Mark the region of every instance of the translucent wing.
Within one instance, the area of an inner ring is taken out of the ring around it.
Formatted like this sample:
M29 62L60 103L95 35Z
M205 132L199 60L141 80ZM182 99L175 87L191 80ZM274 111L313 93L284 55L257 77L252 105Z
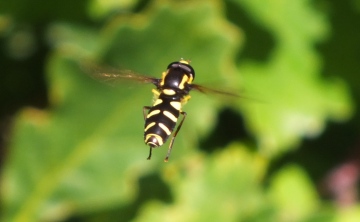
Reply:
M242 95L241 95L234 93L226 91L224 91L216 89L203 86L202 85L192 84L191 86L193 90L195 90L205 94L216 94L233 97L244 99L247 101L253 101L263 103L265 102L259 99Z
M132 72L134 71L126 70L120 70L116 72L118 73L109 73L105 72L93 73L90 76L97 80L108 83L112 85L116 85L118 83L126 81L131 81L141 83L151 83L157 86L160 81L161 80L154 77L153 77L142 75Z
M141 83L151 83L155 85L156 86L158 86L160 82L160 79L153 77L139 74L133 71L129 70L121 70L110 68L106 68L102 66L98 66L87 63L83 63L81 66L82 68L85 72L87 74L94 79L108 84L114 86L118 85L119 83L123 83L127 81Z
M234 93L224 91L211 88L195 84L192 84L191 86L193 90L196 90L205 94L210 93L216 94L220 94L228 96L239 97L243 97L239 95Z

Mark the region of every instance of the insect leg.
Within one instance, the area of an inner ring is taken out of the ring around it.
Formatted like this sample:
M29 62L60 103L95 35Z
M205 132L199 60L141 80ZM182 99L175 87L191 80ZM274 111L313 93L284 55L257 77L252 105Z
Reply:
M151 107L149 106L144 106L143 108L143 112L144 120L146 120L147 112L150 108L151 110Z
M147 115L147 111L152 107L149 106L144 106L143 108L143 112L144 120L146 120ZM148 156L147 160L150 160L152 155L152 147L150 146L149 156Z
M177 128L172 137L168 150L167 154L164 160L164 162L168 162L169 157L171 152L174 141L177 135L177 134L181 128L182 125L186 117L187 113L182 111L179 113L183 115L183 117Z

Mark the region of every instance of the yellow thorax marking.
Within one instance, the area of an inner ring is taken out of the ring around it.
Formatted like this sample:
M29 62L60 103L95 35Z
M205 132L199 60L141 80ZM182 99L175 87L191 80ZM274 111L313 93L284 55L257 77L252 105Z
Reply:
M189 84L191 84L193 80L193 75L192 73L188 81L186 82Z
M184 73L181 83L180 82L179 87L180 89L184 89L184 85L188 80L189 79L187 75L185 74Z
M160 84L162 87L164 85L164 81L166 76L167 75L169 70L167 70L167 71L162 73L162 78Z
M181 105L184 105L190 100L191 96L189 95L184 96L181 100Z
M160 92L158 90L154 89L152 89L152 93L156 96L159 96L160 94Z
M176 93L174 90L170 89L164 89L162 92L166 95L175 95Z

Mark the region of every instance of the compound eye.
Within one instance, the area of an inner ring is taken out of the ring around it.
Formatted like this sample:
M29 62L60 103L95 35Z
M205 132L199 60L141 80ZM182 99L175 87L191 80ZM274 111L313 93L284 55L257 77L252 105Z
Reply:
M195 72L193 68L188 64L180 62L173 62L168 65L167 69L182 69L184 73L189 74L191 74L194 80L195 76Z
M193 68L189 65L186 65L189 70L189 72L188 73L192 75L193 79L195 79L195 72Z
M173 62L169 64L167 68L168 69L178 68L180 66L178 65L182 63L179 62Z

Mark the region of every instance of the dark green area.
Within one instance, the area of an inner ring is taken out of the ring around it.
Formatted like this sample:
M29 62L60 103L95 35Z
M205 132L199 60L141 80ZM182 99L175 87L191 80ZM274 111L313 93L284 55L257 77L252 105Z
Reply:
M333 170L350 163L359 169L360 161L359 143L360 125L359 107L360 101L359 75L360 41L360 16L359 1L293 1L299 11L290 4L285 6L268 3L266 16L259 1L173 1L162 2L141 0L97 10L97 17L90 10L91 1L16 1L0 1L0 119L1 217L16 221L45 219L63 221L164 221L172 217L193 221L329 221L344 216L338 208L340 194L326 191L326 178ZM192 93L192 98L184 108L188 116L178 137L169 164L161 163L168 145L154 151L152 161L146 161L148 149L143 143L142 106L151 104L150 86L126 85L108 87L89 78L79 66L83 58L117 67L125 67L147 75L160 76L166 65L182 56L188 56L197 73L196 82L222 90L244 88L246 95L239 101L216 96ZM356 219L360 212L353 209L347 216ZM359 181L354 178L353 189L359 189ZM287 78L277 74L279 70L288 73ZM278 15L283 15L283 23L276 19ZM319 31L308 31L316 26ZM360 206L357 201L350 206Z

